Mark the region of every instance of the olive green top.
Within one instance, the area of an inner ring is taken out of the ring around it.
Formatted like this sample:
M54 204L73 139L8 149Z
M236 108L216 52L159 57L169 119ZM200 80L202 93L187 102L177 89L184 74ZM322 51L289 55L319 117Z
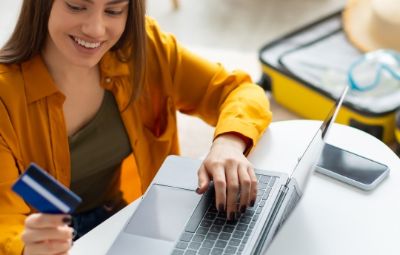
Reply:
M120 116L120 113L113 96L110 92L106 91L100 108L93 119L76 133L69 137L69 143L71 158L71 189L82 198L82 204L77 208L77 213L86 211L102 205L111 201L120 204L122 201L122 194L119 189L120 175L119 167L123 159L127 157L131 152L131 148L128 137Z

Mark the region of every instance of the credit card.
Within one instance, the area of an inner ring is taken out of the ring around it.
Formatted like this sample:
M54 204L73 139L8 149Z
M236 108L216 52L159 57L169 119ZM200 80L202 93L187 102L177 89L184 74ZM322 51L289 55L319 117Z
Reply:
M12 186L12 190L22 197L24 200L41 213L58 214L71 214L81 202L81 198L66 187L45 171L32 162L27 169Z

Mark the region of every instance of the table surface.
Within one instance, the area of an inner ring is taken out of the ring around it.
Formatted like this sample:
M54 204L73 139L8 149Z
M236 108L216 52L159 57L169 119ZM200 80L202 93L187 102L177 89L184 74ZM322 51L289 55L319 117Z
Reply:
M391 170L390 175L374 191L366 192L317 173L312 175L304 195L296 208L282 228L271 245L266 254L270 255L279 254L306 254L310 255L349 254L400 254L400 205L398 197L400 196L400 159L384 144L374 137L357 129L335 123L330 131L327 142L334 145L386 164ZM273 122L249 157L250 161L258 168L289 173L294 166L321 122L305 120ZM83 254L105 254L115 238L137 206L139 201L135 201L77 241L70 252L74 255Z

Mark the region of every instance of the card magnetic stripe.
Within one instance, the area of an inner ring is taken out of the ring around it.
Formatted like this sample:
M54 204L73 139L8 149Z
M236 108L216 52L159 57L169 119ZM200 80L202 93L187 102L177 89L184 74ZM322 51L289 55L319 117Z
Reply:
M31 205L40 212L45 213L68 213L72 210L67 205L58 199L34 180L27 175L25 175L13 186L13 190L19 194L23 197L25 201Z

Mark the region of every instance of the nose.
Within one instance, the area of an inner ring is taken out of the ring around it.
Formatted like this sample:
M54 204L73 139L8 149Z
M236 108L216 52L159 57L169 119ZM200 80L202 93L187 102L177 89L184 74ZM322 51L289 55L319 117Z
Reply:
M102 13L93 13L88 17L82 26L82 32L86 35L93 38L99 38L103 37L106 31L106 26Z

